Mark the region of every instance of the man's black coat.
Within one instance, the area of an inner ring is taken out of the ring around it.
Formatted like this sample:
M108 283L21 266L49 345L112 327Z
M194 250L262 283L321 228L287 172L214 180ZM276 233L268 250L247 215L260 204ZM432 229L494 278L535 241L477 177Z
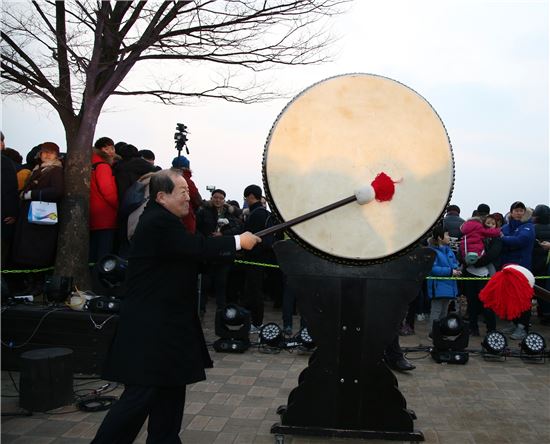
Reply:
M235 241L233 237L206 238L200 235L193 235L187 232L180 219L154 201L150 201L141 217L132 240L133 244L129 259L126 283L126 296L122 304L118 329L110 349L103 371L104 379L121 382L130 385L169 387L185 385L206 379L204 369L212 366L197 312L197 262L206 258L234 257L235 253Z

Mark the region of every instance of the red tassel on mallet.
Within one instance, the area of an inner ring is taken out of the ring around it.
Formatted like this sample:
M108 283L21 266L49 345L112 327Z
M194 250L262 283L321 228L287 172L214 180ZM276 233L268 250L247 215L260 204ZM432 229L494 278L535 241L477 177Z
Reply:
M381 202L385 201L389 201L392 199L395 192L395 186L394 184L400 181L394 181L385 173L381 171L376 177L371 184L375 192L375 199Z

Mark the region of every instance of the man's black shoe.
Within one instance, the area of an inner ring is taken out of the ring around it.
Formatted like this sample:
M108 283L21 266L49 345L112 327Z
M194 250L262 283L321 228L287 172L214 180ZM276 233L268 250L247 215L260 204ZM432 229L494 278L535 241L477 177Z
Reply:
M405 358L404 357L395 361L387 361L388 366L392 369L398 371L408 371L412 370L416 368L412 363Z

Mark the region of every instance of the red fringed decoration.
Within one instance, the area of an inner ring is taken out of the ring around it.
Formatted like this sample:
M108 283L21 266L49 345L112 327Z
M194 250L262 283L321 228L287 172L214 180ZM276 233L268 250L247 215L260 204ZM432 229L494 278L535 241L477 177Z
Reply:
M522 313L531 308L531 300L534 292L526 276L516 269L512 268L504 268L493 276L479 294L479 298L485 307L494 311L501 319L512 320L516 318Z
M383 172L379 173L371 184L375 192L375 199L381 202L391 200L394 194L395 190L394 184L399 182L397 181L393 181L388 175Z

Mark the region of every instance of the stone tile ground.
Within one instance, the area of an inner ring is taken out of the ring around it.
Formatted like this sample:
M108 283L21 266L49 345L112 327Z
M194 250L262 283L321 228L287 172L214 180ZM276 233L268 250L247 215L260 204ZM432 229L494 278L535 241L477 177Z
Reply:
M543 364L526 363L517 358L509 358L504 362L490 362L473 353L465 366L438 365L423 351L407 355L418 367L413 372L397 375L401 391L418 418L414 426L423 432L427 443L450 444L521 444L550 442L550 361ZM286 403L288 395L297 384L299 374L306 367L309 353L283 351L277 354L267 354L254 347L243 354L219 354L212 352L216 367L208 371L208 380L188 387L187 400L181 434L183 442L194 444L219 444L274 443L276 438L269 433L271 425L278 421L277 407ZM36 413L29 417L2 416L1 444L77 444L90 442L106 412L88 413L76 411L74 406L66 406L50 414ZM2 372L2 414L18 411L18 397L7 372ZM361 440L285 436L285 444L357 443ZM401 342L406 348L427 344L427 322L418 322L416 326L417 335L402 338ZM209 342L214 340L212 309L204 320L205 333ZM267 302L266 321L280 322L280 312L270 309ZM541 326L535 318L533 329L542 333L550 343L550 328ZM473 338L468 348L479 349L482 338ZM136 443L146 443L145 428L138 437ZM77 388L100 387L102 381ZM511 347L517 349L517 342L511 341ZM109 394L120 394L121 387ZM88 381L75 380L75 384L81 384ZM379 443L387 441L372 440L367 442ZM18 374L13 373L14 378L18 383Z

